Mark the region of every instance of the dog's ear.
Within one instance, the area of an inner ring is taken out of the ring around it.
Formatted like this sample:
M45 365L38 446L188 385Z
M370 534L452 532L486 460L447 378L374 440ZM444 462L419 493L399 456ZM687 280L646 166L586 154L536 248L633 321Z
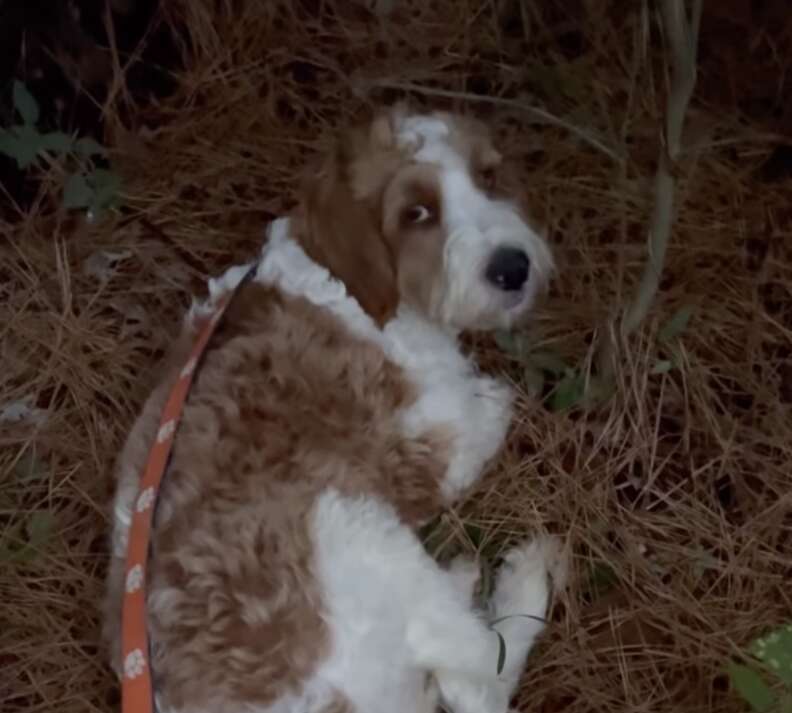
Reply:
M399 301L395 259L382 234L382 195L400 160L394 132L393 115L377 116L367 127L356 129L343 136L320 171L305 182L297 223L297 239L310 258L327 268L333 275L344 283L348 292L381 327L394 315Z

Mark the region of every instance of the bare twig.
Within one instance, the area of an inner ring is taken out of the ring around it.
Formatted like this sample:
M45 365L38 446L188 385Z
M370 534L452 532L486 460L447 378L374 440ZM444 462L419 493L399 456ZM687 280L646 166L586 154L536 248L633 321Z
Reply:
M661 277L674 218L674 201L676 185L675 166L682 151L681 140L685 116L695 85L697 70L697 40L703 0L694 0L690 18L686 17L685 0L660 0L660 12L663 31L670 49L671 77L662 143L654 185L655 198L649 231L648 258L638 289L627 309L619 330L606 330L597 353L598 372L601 378L608 380L613 378L615 344L619 335L623 338L635 331L646 317L657 293Z

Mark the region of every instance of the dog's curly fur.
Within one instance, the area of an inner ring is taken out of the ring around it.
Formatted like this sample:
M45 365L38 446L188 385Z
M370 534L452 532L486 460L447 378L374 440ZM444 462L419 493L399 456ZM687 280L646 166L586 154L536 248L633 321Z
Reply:
M469 564L444 572L424 552L414 532L473 483L504 440L512 400L507 386L479 374L456 346L459 328L507 326L525 312L551 265L546 248L512 205L492 195L475 180L479 167L500 161L482 127L451 115L416 116L394 109L345 139L305 192L304 202L293 218L274 224L253 282L242 286L213 338L186 405L157 513L147 596L156 697L162 710L201 713L236 711L432 711L440 698L455 711L503 712L540 623L518 616L498 625L508 645L504 675L497 676L498 640L470 605L475 568ZM188 316L184 334L160 385L148 401L120 457L106 626L116 659L126 540L140 470L157 428L159 412L191 339L197 306ZM547 540L517 548L502 569L493 599L496 615L544 615L548 596L547 568L558 549ZM484 282L484 266L503 245L523 251L532 270L510 295ZM244 266L211 283L211 301L240 281Z

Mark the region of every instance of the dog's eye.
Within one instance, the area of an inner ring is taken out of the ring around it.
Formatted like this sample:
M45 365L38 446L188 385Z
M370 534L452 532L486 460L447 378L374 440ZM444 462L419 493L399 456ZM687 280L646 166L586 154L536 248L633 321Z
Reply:
M404 222L415 225L424 223L428 221L432 218L432 212L426 207L422 205L413 205L404 210L403 216Z

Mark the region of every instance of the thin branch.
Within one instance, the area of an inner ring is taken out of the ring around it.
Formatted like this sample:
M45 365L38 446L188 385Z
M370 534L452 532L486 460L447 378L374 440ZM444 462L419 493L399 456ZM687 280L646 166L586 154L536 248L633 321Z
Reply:
M671 85L668 98L664 137L664 143L661 149L655 181L655 203L651 219L649 241L649 257L637 293L622 322L622 335L629 335L644 321L658 290L674 218L675 163L681 152L682 133L686 112L695 86L697 71L697 37L702 8L702 0L694 0L691 18L687 17L684 0L660 0L660 8L664 33L670 46L671 72Z
M527 113L532 116L537 122L562 128L617 162L622 163L626 158L614 148L608 146L583 128L574 125L542 109L517 100L423 86L419 84L382 80L368 81L365 86L394 89L432 96L437 96L475 102L480 102L510 107Z

